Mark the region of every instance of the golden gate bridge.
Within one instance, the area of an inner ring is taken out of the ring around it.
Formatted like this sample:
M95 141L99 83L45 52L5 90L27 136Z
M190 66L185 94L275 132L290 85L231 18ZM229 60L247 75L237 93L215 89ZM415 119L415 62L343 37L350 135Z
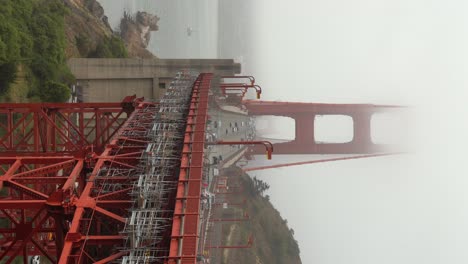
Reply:
M214 191L222 178L230 176L213 170L211 147L241 146L227 153L218 165L235 163L240 158L266 153L269 160L273 154L356 154L351 157L270 165L246 169L246 171L358 158L364 158L391 154L386 146L374 144L371 139L371 118L373 114L400 108L392 105L303 103L244 100L247 91L252 88L259 99L263 91L252 76L218 76L212 73L197 73L185 69L177 74L163 97L156 101L146 101L135 96L128 96L118 103L15 103L0 104L0 234L0 259L8 264L20 259L25 263L36 256L53 263L202 263L218 250L224 248L248 248L255 242L251 235L245 245L223 245L208 243L207 234L215 222L236 220L232 219L211 218L210 208L206 208L206 202L211 196L234 193L226 191ZM210 113L224 112L246 117L268 115L285 116L295 119L295 137L293 141L274 143L253 138L232 138L220 133L215 137L206 137L217 123ZM346 143L318 143L314 141L314 119L315 115L348 115L354 120L353 140ZM238 79L239 83L224 83L228 79ZM224 204L210 201L213 208ZM226 110L225 105L238 110L233 112ZM241 222L249 217L245 215L237 220Z

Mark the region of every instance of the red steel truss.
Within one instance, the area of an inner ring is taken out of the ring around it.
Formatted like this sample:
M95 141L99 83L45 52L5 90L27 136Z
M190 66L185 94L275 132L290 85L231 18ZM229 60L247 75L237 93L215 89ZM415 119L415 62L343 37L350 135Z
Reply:
M140 161L147 152L149 141L148 133L152 128L160 106L134 97L126 97L122 103L46 104L0 104L0 261L7 264L22 258L25 264L31 255L41 255L52 263L107 263L132 254L126 245L134 243L124 231L129 213L138 202L132 189L142 170ZM156 244L157 259L168 264L196 264L200 249L200 207L204 167L205 135L208 116L209 91L213 74L207 73L199 75L192 88L190 106L186 120L185 132L178 145L183 150L180 159L180 168L175 169L173 182L177 182L177 189L167 196L170 201L163 209L165 218L172 219L172 223L166 226L160 248ZM368 116L378 110L369 105L331 105L267 102L254 103L246 102L251 115L286 115L296 119L296 138L294 142L285 144L275 144L275 153L296 153L337 152L371 154L358 157L378 156L369 145ZM313 141L313 125L311 117L319 114L350 114L354 117L356 138L347 149L340 146L323 151ZM267 154L270 159L274 147L268 142L233 142L219 141L214 144L246 144L261 143L267 147ZM210 248L249 248L253 239L249 238L248 245L227 246L215 245ZM318 161L276 165L274 166L289 166L339 160L330 159ZM208 222L237 221L247 221L249 216L238 219L212 219ZM237 76L250 79L252 86L255 80L249 76ZM235 192L224 192L217 195L231 195ZM170 112L163 112L162 116L170 116ZM263 149L255 149L259 153L263 153ZM179 162L179 153L175 159ZM143 251L143 259L147 256Z
M128 210L133 202L129 194L132 188L133 182L139 177L137 168L140 158L148 143L146 135L151 128L156 112L156 106L150 103L140 103L124 125L117 133L101 155L97 157L80 196L74 199L75 211L63 245L63 249L58 263L105 263L117 259L126 254L124 247L124 237L120 233L125 226L126 220L123 216L127 216Z
M76 155L91 151L98 153L102 151L109 140L122 125L134 108L133 103L135 96L128 96L120 103L39 103L1 104L0 109L0 156L42 156L45 152L49 155L55 154L59 156L66 155ZM88 147L93 149L85 151Z
M122 244L122 238L119 233L125 223L126 210L130 205L126 183L132 180L131 174L118 174L119 170L128 172L137 162L146 143L138 138L125 136L126 130L139 131L143 118L152 118L145 109L154 105L142 102L134 97L128 97L121 103L37 104L0 104L0 117L4 122L0 122L0 259L6 263L10 263L18 257L22 257L24 262L32 255L42 255L53 263L85 263L101 260L109 261L125 254L116 250L116 245ZM108 144L111 137L115 138Z
M172 230L168 263L196 263L198 248L200 200L202 183L206 124L208 113L208 94L212 78L212 74L201 74L195 83L193 89L189 115L188 115L181 161L181 166L178 183Z
M135 201L131 193L133 185L141 169L140 161L149 142L148 131L152 128L159 105L128 96L122 103L48 104L4 104L0 107L0 144L0 259L8 264L21 258L26 262L29 256L40 255L52 263L106 263L114 261L130 253L126 246L131 240L123 232L129 211ZM177 192L173 194L174 201L168 211L173 211L173 222L167 233L167 243L162 243L170 254L160 256L168 263L196 263L199 229L199 211L203 172L205 129L208 112L208 95L212 74L201 74L193 86L182 153Z

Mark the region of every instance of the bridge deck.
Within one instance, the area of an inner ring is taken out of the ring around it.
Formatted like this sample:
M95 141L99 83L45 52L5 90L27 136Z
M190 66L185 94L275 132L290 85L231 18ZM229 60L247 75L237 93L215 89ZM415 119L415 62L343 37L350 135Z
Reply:
M3 188L0 198L0 217L3 236L0 240L0 259L10 262L38 255L52 263L133 263L142 262L195 263L200 255L207 255L211 243L218 243L207 232L212 227L212 234L219 235L219 230L210 224L210 217L216 214L212 209L217 174L228 159L244 151L236 146L206 146L206 141L249 139L255 133L248 126L249 118L238 109L234 111L223 110L215 99L218 85L212 74L204 74L182 73L174 80L165 97L156 102L145 102L134 97L128 97L121 103L39 104L5 104L0 107L0 119L7 121L0 123L0 183Z

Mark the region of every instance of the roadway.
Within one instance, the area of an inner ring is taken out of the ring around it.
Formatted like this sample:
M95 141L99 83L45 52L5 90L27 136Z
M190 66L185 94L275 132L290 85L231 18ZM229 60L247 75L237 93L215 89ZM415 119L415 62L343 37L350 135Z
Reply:
M207 134L206 138L207 142L222 141L244 141L251 140L255 137L254 122L249 116L240 113L221 110L219 108L211 107L208 112L209 116L209 121L207 125ZM222 206L211 206L212 202L217 203L221 203L225 201L225 195L218 197L214 196L214 200L208 202L208 198L202 199L200 223L200 237L198 250L198 254L205 255L208 251L210 254L210 263L220 263L222 259L223 249L212 249L211 251L205 247L211 245L223 245L222 228L222 222L209 222L213 217L217 218L221 217ZM206 149L207 151L205 156L209 161L210 166L209 173L207 180L203 189L207 191L211 194L214 194L216 187L215 185L218 177L218 173L222 171L222 167L223 163L239 153L243 146L241 145L208 145Z

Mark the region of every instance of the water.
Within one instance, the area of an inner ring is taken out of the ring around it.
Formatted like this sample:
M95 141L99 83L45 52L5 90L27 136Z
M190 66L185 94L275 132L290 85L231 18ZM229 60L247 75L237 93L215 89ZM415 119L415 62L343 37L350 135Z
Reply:
M173 0L98 0L104 8L110 24L112 28L117 28L125 11L134 15L138 11L145 11L156 15L160 18L158 31L152 33L151 40L147 48L149 50L159 58L218 58L218 0L199 0L195 1ZM193 30L191 36L186 32L189 27Z
M241 63L242 73L240 74L252 74L256 64L255 59L255 54L260 47L257 44L255 40L256 20L256 12L259 12L254 7L254 1L246 0L238 0L234 1L228 0L219 0L219 17L218 52L218 57L225 59L233 59L237 62Z

